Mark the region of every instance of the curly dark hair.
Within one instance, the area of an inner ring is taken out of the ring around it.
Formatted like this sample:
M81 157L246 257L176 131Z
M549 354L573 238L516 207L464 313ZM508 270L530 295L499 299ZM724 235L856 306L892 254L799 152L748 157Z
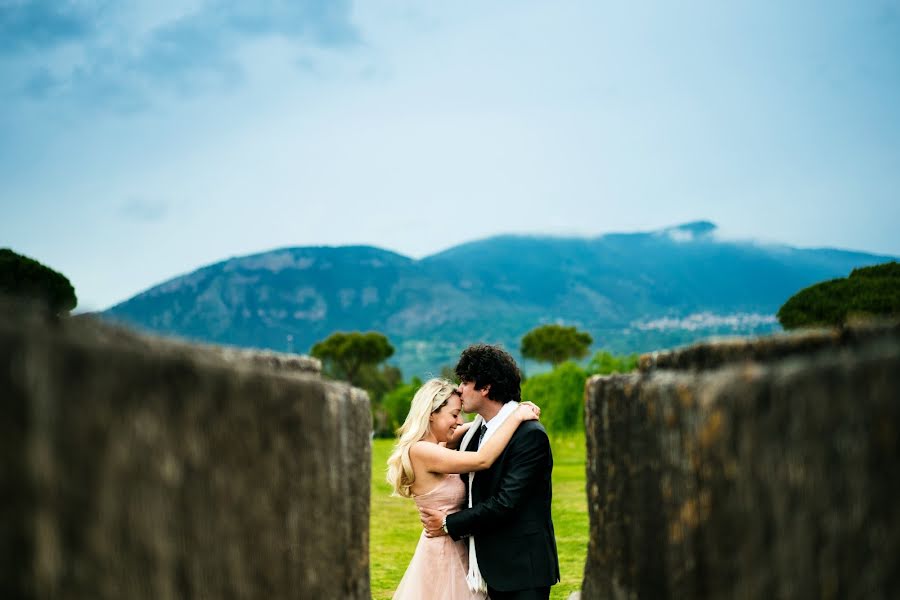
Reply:
M491 385L487 397L492 400L499 401L521 400L521 373L515 361L511 355L500 347L486 344L476 344L464 349L454 371L461 381L473 381L477 390L483 389L487 385Z

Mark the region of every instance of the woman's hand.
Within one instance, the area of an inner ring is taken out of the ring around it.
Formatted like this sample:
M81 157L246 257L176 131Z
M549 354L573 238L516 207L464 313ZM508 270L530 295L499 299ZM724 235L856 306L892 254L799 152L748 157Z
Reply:
M466 422L456 428L456 429L451 437L451 439L446 442L445 447L452 449L457 449L461 441L465 434L471 426L473 422Z
M515 413L521 422L539 419L540 408L530 402L521 402L517 408Z
M541 412L541 411L540 407L533 403L529 401L524 401L519 404L521 405L525 405L531 407L534 412L537 416L539 419Z

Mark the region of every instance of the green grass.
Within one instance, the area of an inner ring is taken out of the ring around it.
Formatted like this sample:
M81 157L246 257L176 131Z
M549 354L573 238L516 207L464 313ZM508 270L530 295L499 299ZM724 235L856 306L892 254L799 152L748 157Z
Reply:
M375 439L373 449L372 490L370 532L370 564L372 595L375 600L389 599L407 567L421 533L421 524L412 500L390 496L390 488L385 479L386 461L392 449L393 440ZM551 600L564 600L574 591L580 589L588 540L588 522L585 486L585 442L583 433L550 435L554 459L553 482L553 516L560 562L561 582L552 588Z

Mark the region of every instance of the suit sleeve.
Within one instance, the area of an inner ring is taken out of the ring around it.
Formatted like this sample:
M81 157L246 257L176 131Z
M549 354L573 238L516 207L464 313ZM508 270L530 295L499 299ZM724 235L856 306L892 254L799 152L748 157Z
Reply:
M546 433L541 429L533 429L511 442L506 451L509 455L504 459L511 465L502 476L495 494L471 508L465 509L447 516L447 529L451 537L456 540L466 536L477 535L502 526L515 515L515 509L525 497L533 483L545 477L550 464L550 446Z

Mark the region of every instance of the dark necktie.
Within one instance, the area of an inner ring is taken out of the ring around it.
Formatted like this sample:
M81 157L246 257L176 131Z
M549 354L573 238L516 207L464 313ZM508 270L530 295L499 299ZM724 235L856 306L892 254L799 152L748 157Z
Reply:
M480 448L481 446L482 440L487 430L487 425L483 423L480 428L476 448Z

